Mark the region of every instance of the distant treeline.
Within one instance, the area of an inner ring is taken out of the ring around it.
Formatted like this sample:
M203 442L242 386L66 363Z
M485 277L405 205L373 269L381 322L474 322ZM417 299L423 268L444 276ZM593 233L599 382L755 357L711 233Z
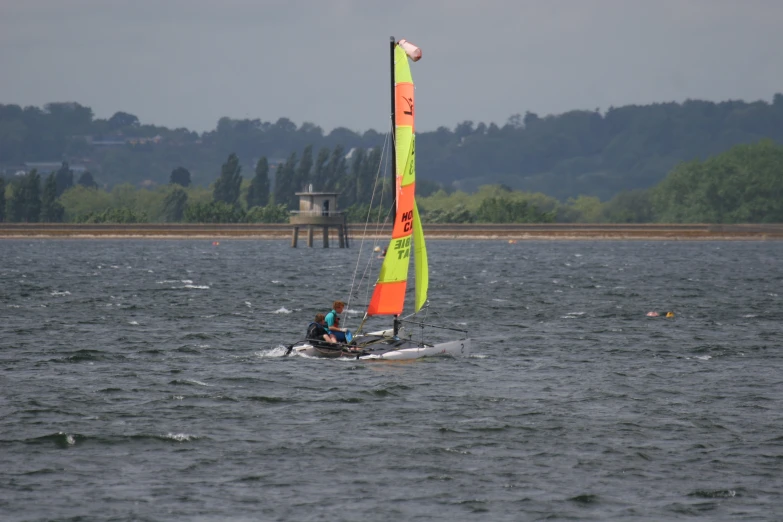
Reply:
M775 94L771 103L734 101L716 103L696 100L638 106L611 107L606 111L574 111L542 117L530 112L513 116L503 125L468 122L417 134L417 166L419 183L430 182L424 189L475 192L480 185L496 184L523 191L543 193L561 201L580 196L596 196L605 202L621 192L656 186L680 162L710 158L738 144L755 143L764 138L783 143L783 94ZM266 157L272 173L290 160L291 151L341 150L345 156L353 149L371 150L385 145L386 134L370 130L361 134L342 127L327 133L313 123L296 124L284 117L273 123L259 120L220 118L214 131L202 133L143 124L133 114L118 112L108 119L95 119L92 110L77 103L49 103L42 108L0 104L0 169L7 174L32 170L24 164L47 161L64 161L81 172L89 171L95 183L106 189L128 183L135 186L165 185L173 168L182 167L189 171L194 185L206 187L219 175L218 165L232 152L242 159L244 170L253 170L259 158ZM273 186L276 176L269 176Z
M295 187L312 185L314 191L340 191L339 207L345 209L348 221L384 220L390 206L390 180L381 177L383 156L380 149L355 149L347 160L341 147L323 148L314 157L311 146L306 146L300 156L293 152L277 169L278 182L271 187L269 160L264 156L256 162L252 177L244 179L238 155L231 153L220 168L220 173L209 188L193 185L190 172L182 166L170 171L168 184L150 188L139 188L129 184L118 185L110 189L99 188L88 172L82 173L74 184L75 174L66 163L43 179L36 170L0 181L0 219L15 222L55 222L120 223L151 222L229 223L250 222L284 223L297 203ZM581 195L563 202L549 195L516 190L506 185L484 185L473 193L438 188L429 182L429 195L417 198L423 222L439 223L540 223L544 222L585 223L783 223L783 147L767 139L755 144L737 146L713 158L680 163L657 185L651 188L622 191L604 203L596 196ZM370 212L370 202L384 210Z

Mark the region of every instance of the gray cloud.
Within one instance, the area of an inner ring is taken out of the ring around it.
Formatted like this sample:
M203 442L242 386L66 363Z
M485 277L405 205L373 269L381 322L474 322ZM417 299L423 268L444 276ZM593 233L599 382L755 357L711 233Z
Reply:
M423 48L424 58L413 66L418 102L418 129L429 130L467 120L502 123L512 114L534 111L540 114L696 98L709 99L768 99L783 86L783 69L775 55L783 42L783 3L771 0L730 1L726 0L570 0L526 1L402 0L394 3L371 0L226 0L220 3L209 0L33 0L24 4L4 0L0 6L0 103L39 105L52 101L76 101L93 108L99 118L121 110L136 114L144 122L203 131L213 128L221 116L272 120L286 116L298 123L310 121L330 130L341 125L355 130L384 129L388 122L388 81L387 44L389 35L408 38Z

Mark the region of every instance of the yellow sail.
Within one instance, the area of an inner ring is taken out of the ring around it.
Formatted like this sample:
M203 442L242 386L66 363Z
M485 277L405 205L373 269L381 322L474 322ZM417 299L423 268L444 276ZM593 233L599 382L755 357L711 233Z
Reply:
M394 51L395 130L396 168L395 176L396 208L391 240L368 308L367 315L399 315L403 310L412 245L415 227L422 228L418 222L418 213L415 207L415 141L414 112L414 85L411 76L407 53L397 44ZM426 269L426 251L424 255ZM417 265L419 265L417 250Z
M417 313L427 301L428 285L429 281L428 274L428 262L423 230L419 217L417 205L414 200L414 230L413 234L414 240L415 287L415 310Z

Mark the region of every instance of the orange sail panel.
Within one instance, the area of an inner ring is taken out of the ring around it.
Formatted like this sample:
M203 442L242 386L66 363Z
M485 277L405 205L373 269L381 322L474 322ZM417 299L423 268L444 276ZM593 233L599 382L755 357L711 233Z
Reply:
M403 310L411 254L413 246L412 239L414 220L418 215L414 213L415 179L414 87L406 52L397 44L394 55L395 85L395 138L396 160L395 184L396 196L396 209L392 235L366 315L400 315Z

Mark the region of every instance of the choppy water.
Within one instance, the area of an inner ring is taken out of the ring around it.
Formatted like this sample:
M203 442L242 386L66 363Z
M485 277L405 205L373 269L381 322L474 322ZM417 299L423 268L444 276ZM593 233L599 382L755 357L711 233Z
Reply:
M466 324L475 340L472 358L422 360L404 364L284 358L282 345L297 340L314 314L348 293L358 250L290 249L285 241L37 241L0 241L0 519L5 520L494 520L775 520L783 517L783 375L782 242L430 242L432 307L443 320ZM649 310L674 310L675 319L644 317ZM354 327L362 307L353 301L347 321Z

